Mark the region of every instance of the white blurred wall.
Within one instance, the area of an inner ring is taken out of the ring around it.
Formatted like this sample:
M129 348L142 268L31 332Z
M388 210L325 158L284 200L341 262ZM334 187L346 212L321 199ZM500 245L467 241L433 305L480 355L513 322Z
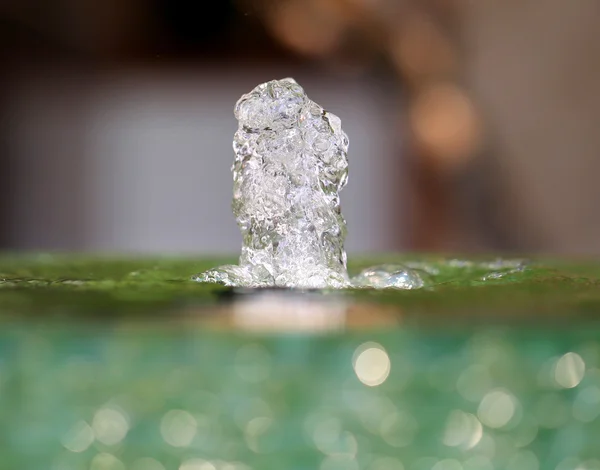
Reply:
M403 234L397 229L404 215L402 172L394 114L397 103L385 90L359 78L325 78L313 73L272 70L232 70L188 71L153 73L146 71L112 72L93 77L64 74L26 81L18 87L13 98L9 139L14 164L13 245L17 248L179 253L238 253L241 238L230 209L232 186L230 168L233 157L231 143L236 124L232 110L238 97L263 81L293 75L314 100L339 116L350 139L350 182L342 194L342 208L349 225L348 252L371 252L395 249L402 244Z

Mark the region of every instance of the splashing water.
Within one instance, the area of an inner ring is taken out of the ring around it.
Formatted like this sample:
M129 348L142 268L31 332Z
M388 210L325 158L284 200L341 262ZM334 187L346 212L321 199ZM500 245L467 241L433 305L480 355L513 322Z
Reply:
M237 287L343 288L347 287L374 288L418 289L424 287L437 268L425 264L383 265L367 268L350 281L347 271L344 246L346 223L341 213L339 192L346 185L348 177L348 139L341 127L340 119L309 99L298 83L290 77L261 84L238 100L234 112L239 124L233 143L235 156L232 168L234 183L232 209L243 237L243 241L239 264L221 266L192 277L197 282L214 282ZM511 271L493 269L488 278L493 279L518 271L520 267L510 265ZM468 263L456 259L447 263ZM489 265L489 269L502 267Z
M235 160L232 168L234 184L232 208L243 237L242 250L238 266L223 266L201 274L194 279L203 282L218 282L228 285L250 287L274 286L308 288L345 287L350 286L346 268L346 254L343 246L346 233L346 224L340 209L339 192L347 183L348 167L347 153L348 138L341 128L340 119L309 99L302 88L291 78L263 83L249 93L242 96L235 106L235 115L240 125L234 137Z

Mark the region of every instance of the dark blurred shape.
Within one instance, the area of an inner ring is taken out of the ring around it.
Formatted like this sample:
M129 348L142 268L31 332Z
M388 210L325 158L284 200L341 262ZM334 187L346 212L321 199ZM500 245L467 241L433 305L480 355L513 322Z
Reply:
M161 20L163 35L169 39L175 50L182 51L215 49L220 50L224 44L229 43L232 27L237 11L232 2L227 0L215 2L210 2L206 11L198 11L198 3L180 0L155 0L149 3L154 6L154 17ZM205 9L204 4L201 9Z
M383 206L395 220L396 249L549 251L559 253L600 254L600 219L595 208L600 197L596 181L600 143L595 130L600 119L595 85L600 77L600 41L596 32L600 23L600 4L595 0L572 2L529 0L522 2L443 0L224 0L195 4L178 0L78 1L7 0L0 7L0 54L7 72L0 84L0 96L17 99L19 106L35 97L26 85L49 74L83 91L70 116L96 112L88 102L105 75L135 78L152 89L165 73L189 67L204 77L244 76L248 70L261 70L268 80L279 71L345 80L358 76L373 89L382 89L389 106L396 109L393 119L383 105L378 112L390 126L383 130L397 148L377 155L372 165L395 170L398 188L383 198L396 204ZM13 149L15 103L0 108L4 138L0 150L0 194L5 208L0 215L0 246L9 246L6 233L21 210L15 200L13 172L21 173L27 165ZM66 173L51 183L44 180L44 171L38 170L37 190L63 186L63 180L85 192L88 182L74 170L81 163L60 156ZM82 149L71 151L76 160ZM70 247L69 239L60 245Z

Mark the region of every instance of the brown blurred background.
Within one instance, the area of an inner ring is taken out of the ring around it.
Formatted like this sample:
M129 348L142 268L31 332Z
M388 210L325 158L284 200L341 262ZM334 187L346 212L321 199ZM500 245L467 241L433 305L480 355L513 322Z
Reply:
M313 99L340 116L350 139L350 183L341 198L349 226L349 253L399 250L508 251L600 255L600 131L600 34L600 3L596 0L218 0L202 2L175 0L6 0L0 4L0 48L4 70L0 79L0 249L19 249L160 252L236 253L241 239L230 212L232 139L236 126L231 109L239 96L264 80L293 76Z

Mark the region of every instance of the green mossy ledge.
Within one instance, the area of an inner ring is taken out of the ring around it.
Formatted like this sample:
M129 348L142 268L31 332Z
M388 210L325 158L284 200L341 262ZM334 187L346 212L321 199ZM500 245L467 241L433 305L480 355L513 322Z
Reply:
M191 275L233 260L229 259L182 257L108 257L50 254L22 255L0 254L0 315L5 316L69 315L83 319L89 316L149 315L176 312L179 306L206 307L206 311L230 297L231 289L212 284L202 284L191 281ZM542 315L573 319L578 318L594 319L600 311L600 263L558 260L531 260L526 270L482 282L482 277L490 270L479 267L459 268L449 266L445 261L458 257L435 255L384 255L350 262L351 275L368 266L381 263L424 262L440 271L429 278L429 288L410 291L389 290L383 291L353 289L344 291L349 298L358 301L397 306L407 317L426 322L428 317L464 316L489 319L510 316L537 318ZM492 256L476 258L480 260L494 260Z

